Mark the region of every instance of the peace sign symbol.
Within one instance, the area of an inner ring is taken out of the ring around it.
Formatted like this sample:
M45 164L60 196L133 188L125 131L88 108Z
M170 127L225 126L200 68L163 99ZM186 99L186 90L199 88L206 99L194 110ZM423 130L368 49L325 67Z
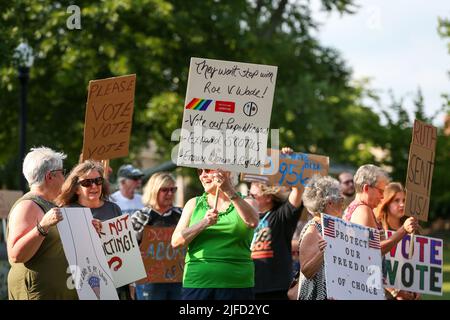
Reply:
M250 117L250 116L254 116L257 113L258 109L257 105L253 102L248 102L244 104L243 109L244 114Z

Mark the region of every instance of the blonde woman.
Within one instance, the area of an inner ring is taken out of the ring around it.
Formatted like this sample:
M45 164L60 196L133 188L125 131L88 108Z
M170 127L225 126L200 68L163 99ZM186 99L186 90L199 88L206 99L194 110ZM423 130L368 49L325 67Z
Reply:
M381 222L384 229L398 232L405 228L404 225L407 219L413 220L412 218L408 218L404 215L405 199L405 191L401 183L393 182L386 186L382 202L379 205L376 210L377 219ZM415 300L420 298L420 294L408 291L393 289L395 288L386 288L387 293L389 293L388 299L403 300Z
M142 199L145 206L143 209L137 211L130 217L139 242L141 241L143 231L145 226L164 227L175 227L180 219L182 208L172 206L177 188L175 185L175 181L171 174L164 172L160 172L152 175L144 188L144 193ZM136 285L136 296L138 300L178 300L181 296L181 283L145 283L147 284Z

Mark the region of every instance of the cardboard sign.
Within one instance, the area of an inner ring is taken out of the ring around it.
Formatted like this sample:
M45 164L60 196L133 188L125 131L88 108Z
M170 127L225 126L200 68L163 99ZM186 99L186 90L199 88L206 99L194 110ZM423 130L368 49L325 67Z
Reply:
M14 204L18 199L22 197L23 193L22 191L21 191L0 190L0 219L7 218L9 213L9 212Z
M134 99L136 79L136 74L131 75L90 81L87 101L84 132L83 151L83 160L89 159L100 160L110 159L127 156L129 151L129 143L132 124L132 120L134 105Z
M269 167L264 168L269 175L244 174L241 175L241 180L251 182L261 182L270 185L282 185L291 187L296 186L302 191L311 177L316 174L324 176L328 174L329 164L329 157L303 153L295 153L288 155L279 154L279 150L269 149L268 159L269 157ZM273 160L273 159L279 156L279 162ZM279 163L278 170L274 166ZM277 172L274 174L269 174L273 172Z
M345 300L384 300L384 291L382 283L382 265L380 239L380 235L378 230L349 222L343 220L333 216L322 214L322 236L326 240L327 244L324 254L324 259L326 283L327 295L328 299Z
M260 173L266 156L267 144L277 71L277 67L273 66L242 63L201 58L191 58L179 148L176 162L178 166L215 169L220 168L225 170L239 172Z
M443 240L434 238L416 235L414 237L414 251L410 260L409 258L410 236L406 235L385 257L385 262L384 275L387 282L384 286L425 294L442 295L443 273ZM386 231L387 238L391 237L393 233L392 231Z
M101 244L100 238L92 224L93 217L90 208L60 208L64 219L57 224L65 255L67 259L74 284L80 300L118 300L118 296L114 284L113 278L109 269Z
M146 277L146 274L136 237L130 220L128 215L124 215L102 222L102 231L101 240L103 248L114 282L116 288L128 284Z
M157 227L145 226L143 231L142 242L140 247L147 275L146 279L139 283L169 283L182 282L185 260L186 248L180 248L174 249L171 245L171 238L175 228L173 227Z
M431 125L415 120L413 129L412 140L410 147L406 181L405 185L406 193L405 216L414 216L423 221L428 221L429 201L434 166L435 154L435 150L437 138L437 129Z

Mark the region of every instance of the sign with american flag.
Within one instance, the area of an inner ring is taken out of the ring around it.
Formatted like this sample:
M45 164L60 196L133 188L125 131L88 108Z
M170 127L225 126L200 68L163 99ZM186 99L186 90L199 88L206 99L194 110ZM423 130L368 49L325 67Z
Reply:
M370 229L369 232L369 237L368 244L370 248L379 249L381 249L380 240L380 235L378 230L374 229Z
M338 300L384 300L384 293L382 279L382 263L380 245L380 236L377 230L349 222L347 222L337 217L325 214L322 214L322 236L326 240L327 244L324 254L324 263L326 283L327 298Z
M325 216L323 219L324 234L330 237L335 238L335 230L334 221L333 219L328 217L329 216Z

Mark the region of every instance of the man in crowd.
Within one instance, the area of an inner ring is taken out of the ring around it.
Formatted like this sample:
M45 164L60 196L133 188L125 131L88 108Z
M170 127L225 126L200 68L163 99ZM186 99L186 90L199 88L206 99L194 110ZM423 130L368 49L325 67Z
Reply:
M342 172L338 177L340 184L340 186L341 192L344 197L344 202L343 209L344 211L353 200L354 200L355 196L355 188L353 178L353 174L352 174L348 172Z
M144 206L142 202L142 196L135 190L140 187L142 182L142 178L144 175L142 171L134 167L130 164L127 164L120 167L118 171L118 182L119 190L111 195L111 200L117 204L118 204L122 211L122 214L131 214L138 210L142 209Z

